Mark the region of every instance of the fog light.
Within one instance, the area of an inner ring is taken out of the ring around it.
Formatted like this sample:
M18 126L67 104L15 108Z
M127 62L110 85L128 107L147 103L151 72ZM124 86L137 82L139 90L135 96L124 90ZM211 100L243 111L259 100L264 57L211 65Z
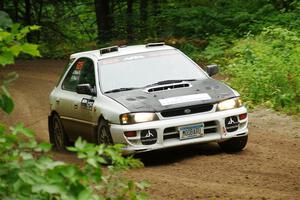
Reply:
M137 135L136 131L126 131L128 132L124 132L124 135L127 137L136 137Z
M247 113L243 113L245 114L240 114L239 117L240 120L246 119L247 117Z

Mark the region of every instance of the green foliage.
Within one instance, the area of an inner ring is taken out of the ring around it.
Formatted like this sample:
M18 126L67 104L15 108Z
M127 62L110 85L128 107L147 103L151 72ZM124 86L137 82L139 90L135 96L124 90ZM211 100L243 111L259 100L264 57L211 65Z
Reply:
M1 86L0 107L3 111L7 113L11 113L13 111L14 105L13 101L11 97L11 96L7 90L5 86Z
M149 185L145 182L136 182L122 178L122 171L135 167L141 167L143 163L131 157L122 157L122 145L109 146L89 144L79 138L76 142L74 147L70 147L69 150L77 153L77 156L84 161L83 166L68 164L54 160L46 154L51 148L51 144L44 142L41 143L37 142L32 131L24 127L22 123L8 129L4 125L0 124L0 199L6 200L15 199L35 199L76 200L126 199L141 200L146 199L146 194L142 191ZM40 55L36 45L27 43L22 39L32 30L37 30L37 26L26 27L21 29L19 25L12 24L6 18L0 20L0 27L9 27L11 31L6 31L6 29L0 28L0 63L2 66L13 63L15 58L21 53L25 53L34 56ZM7 85L18 77L15 73L11 73L1 82L0 103L0 107L4 112L9 113L13 111L13 100L7 90ZM107 170L102 166L107 164ZM4 14L0 11L0 16Z
M0 27L0 65L5 66L5 65L14 63L14 59L21 53L24 53L33 56L40 56L40 54L38 50L38 45L29 43L27 43L24 39L29 32L32 31L37 30L40 28L37 26L30 26L22 28L21 28L19 24L12 24L9 31Z
M11 26L13 23L11 19L8 14L0 10L0 27L2 28L6 28L11 27Z
M4 12L0 11L0 17L2 16L0 23L0 67L4 67L5 65L14 63L15 58L22 53L27 54L33 56L40 56L38 49L38 45L29 43L26 42L25 38L27 34L31 31L40 29L38 26L30 26L21 28L19 24L13 24L10 18ZM14 105L12 98L7 89L7 85L13 80L17 78L17 74L9 74L7 78L2 79L0 83L0 107L4 112L8 113L12 112Z
M226 51L227 59L223 62L227 64L225 70L225 74L229 75L230 79L230 84L241 92L246 101L251 105L262 104L273 108L277 110L281 110L293 114L300 113L300 43L300 38L298 33L282 28L276 27L269 27L264 29L262 33L256 36L250 35L243 39L235 41L234 45L230 50Z
M40 50L43 57L58 58L68 57L70 53L98 48L101 46L115 44L130 44L152 41L160 41L165 40L171 37L182 38L208 40L212 41L211 37L225 37L227 41L236 38L242 37L249 33L258 34L266 27L275 25L288 28L289 30L300 31L300 4L298 0L253 0L249 1L241 0L194 0L184 1L180 0L152 1L147 0L133 1L132 9L132 13L128 14L128 1L109 1L109 18L111 21L109 30L100 30L98 31L108 32L108 38L113 40L97 41L97 33L98 29L96 15L95 1L91 0L61 1L38 1L29 5L24 0L19 2L20 5L28 5L31 9L31 15L29 16L20 9L11 1L5 0L5 7L12 17L19 21L29 25L28 19L31 19L31 23L42 26L39 32L30 35L32 40L40 44ZM201 49L204 47L197 44L196 48Z
M121 178L121 172L132 167L141 167L142 163L130 157L123 157L121 153L122 146L107 146L90 144L80 139L77 140L74 147L69 148L71 151L76 152L79 158L84 160L84 164L82 167L54 160L46 154L51 148L51 145L47 143L40 143L36 142L33 132L26 128L21 123L7 130L2 124L0 127L0 199L66 199L70 200L91 199L146 199L146 194L141 192L148 184L145 182L139 182L129 181ZM102 167L104 163L106 166L109 159L108 171Z

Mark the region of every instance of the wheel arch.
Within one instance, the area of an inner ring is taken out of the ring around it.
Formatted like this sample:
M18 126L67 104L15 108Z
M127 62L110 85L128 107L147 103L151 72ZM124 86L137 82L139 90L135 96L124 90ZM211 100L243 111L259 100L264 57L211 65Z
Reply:
M107 124L107 126L112 143L113 141L110 130L110 124L109 120L106 119L103 114L99 114L101 115L98 117L98 123L96 127L95 128L95 135L94 133L95 137L95 141L99 140L97 139L98 129L101 121L104 120Z
M103 114L100 114L99 118L98 116L98 122L97 120L98 124L98 126L101 120L105 120L105 121L109 122L104 116Z

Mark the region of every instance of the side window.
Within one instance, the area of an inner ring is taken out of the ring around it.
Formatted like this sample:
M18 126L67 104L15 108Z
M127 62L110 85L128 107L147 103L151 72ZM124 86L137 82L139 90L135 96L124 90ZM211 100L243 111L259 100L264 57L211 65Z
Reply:
M63 71L63 73L62 73L56 86L58 86L62 79L65 73L70 66L74 60L74 58L73 58L69 60Z
M78 84L89 84L93 87L91 88L95 88L95 80L94 65L92 60L88 58L81 58L77 60L72 67L65 78L62 84L62 89L72 91L76 91L76 88Z

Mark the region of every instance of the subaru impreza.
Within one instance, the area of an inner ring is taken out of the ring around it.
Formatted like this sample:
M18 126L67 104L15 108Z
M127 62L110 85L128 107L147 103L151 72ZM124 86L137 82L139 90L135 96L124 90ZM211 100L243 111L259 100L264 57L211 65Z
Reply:
M226 152L233 152L240 151L246 146L248 137L248 119L247 110L243 104L238 92L223 83L212 78L218 71L218 65L209 65L202 69L192 60L178 49L161 43L149 43L151 44L118 47L118 46L109 47L98 50L76 53L71 55L69 63L57 84L50 94L50 113L48 118L50 142L58 149L63 149L80 137L90 142L101 144L124 144L124 152L134 153L192 144L215 142Z

